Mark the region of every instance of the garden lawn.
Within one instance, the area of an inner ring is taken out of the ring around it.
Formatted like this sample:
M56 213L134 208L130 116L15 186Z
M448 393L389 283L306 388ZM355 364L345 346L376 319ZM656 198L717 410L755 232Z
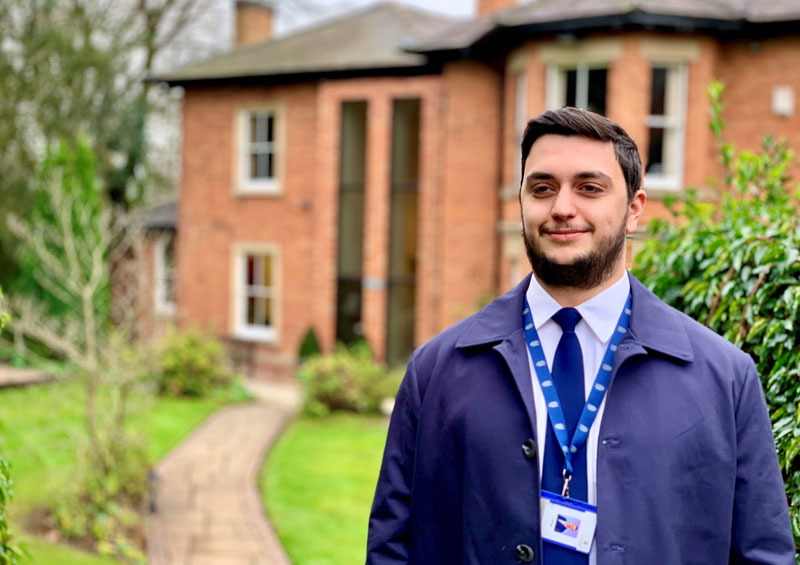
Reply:
M259 481L266 509L281 541L294 565L350 565L364 562L369 512L375 488L388 426L387 419L339 414L325 418L315 419L304 417L293 422L270 452Z
M14 530L19 532L26 516L55 498L76 478L80 464L79 452L86 439L83 426L84 394L80 383L72 379L51 384L0 390L0 451L11 462L11 475L15 485L10 513ZM135 417L131 420L132 429L148 434L148 456L151 463L155 463L217 408L231 401L238 394L232 389L204 399L146 398L142 396L134 399ZM47 545L34 539L30 543L34 558L31 562L44 564L79 563L94 564L96 560L72 556L76 552L57 546ZM114 563L98 558L97 563ZM64 555L55 555L63 549Z

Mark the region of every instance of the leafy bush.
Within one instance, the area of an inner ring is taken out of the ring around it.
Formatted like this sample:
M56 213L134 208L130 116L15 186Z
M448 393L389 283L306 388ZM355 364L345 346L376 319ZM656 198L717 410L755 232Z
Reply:
M711 125L720 146L720 158L725 170L725 189L719 203L698 202L695 192L687 192L679 207L670 202L675 222L653 221L648 229L653 235L635 261L635 271L645 284L672 305L704 323L750 354L754 358L763 382L790 506L796 545L800 547L800 417L800 333L800 224L798 220L797 195L791 193L788 173L793 154L784 143L765 136L760 153L737 151L722 140L723 123L720 118L722 85L716 82L710 89L712 108Z
M8 528L6 507L13 494L12 489L13 483L10 478L9 473L9 464L4 458L0 456L0 565L16 565L20 563L25 554L17 544L15 539Z
M170 330L159 346L157 380L160 393L175 396L189 396L202 397L210 393L213 388L227 384L233 379L233 375L226 365L226 356L223 344L211 337L205 335L195 329L180 330Z
M306 333L299 349L299 357L301 362L320 354L320 349L319 342L313 327L310 327Z
M13 483L10 477L10 467L8 462L0 455L0 565L16 565L23 556L23 553L17 545L13 536L9 530L7 522L7 512L6 507L13 494L12 489ZM3 328L8 318L6 314L0 308L0 328ZM0 300L2 300L2 291L0 288Z
M378 413L381 401L386 397L387 388L391 390L389 374L385 366L375 361L366 342L362 341L349 347L338 343L335 353L312 357L299 368L298 377L304 384L304 409L307 414L314 416L324 416L333 411L345 411L368 414Z
M94 545L99 553L118 559L125 563L145 563L146 559L141 549L143 534L139 511L146 493L148 465L145 442L127 437L125 441L104 442L109 446L114 464L105 470L96 462L87 461L72 489L54 502L51 509L53 520L61 535L67 539L85 541ZM87 456L91 456L93 450L86 449Z

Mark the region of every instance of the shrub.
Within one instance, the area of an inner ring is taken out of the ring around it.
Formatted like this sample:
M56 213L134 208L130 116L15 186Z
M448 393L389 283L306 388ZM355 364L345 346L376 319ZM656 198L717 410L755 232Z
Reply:
M304 337L299 350L299 357L302 362L316 355L320 355L320 348L316 334L313 327L310 327L307 331Z
M790 506L796 545L800 546L800 455L800 333L800 223L797 217L797 195L791 196L788 171L793 155L784 143L765 136L760 153L737 151L722 141L721 101L722 85L716 82L710 89L712 104L712 127L720 145L720 158L725 170L725 190L718 204L699 202L694 192L687 192L680 207L671 206L676 220L672 223L656 220L648 227L653 236L635 260L636 274L649 287L669 303L723 335L754 358L763 383Z
M304 409L307 414L315 416L323 416L333 411L347 411L368 414L378 413L388 385L391 380L385 366L375 361L367 343L362 341L349 347L338 343L335 353L312 357L299 368L298 377L304 384Z
M157 380L160 393L175 396L191 396L200 397L209 394L213 388L227 384L233 379L233 375L226 365L226 356L223 344L214 338L205 335L194 329L177 331L171 329L159 346Z
M148 465L145 442L140 438L128 437L106 442L114 465L106 469L96 462L87 461L72 488L52 504L51 514L56 526L63 537L67 539L87 542L95 547L100 554L115 558L125 563L145 564L146 560L141 548L143 537L140 510L146 493ZM86 449L86 459L91 458L92 450Z

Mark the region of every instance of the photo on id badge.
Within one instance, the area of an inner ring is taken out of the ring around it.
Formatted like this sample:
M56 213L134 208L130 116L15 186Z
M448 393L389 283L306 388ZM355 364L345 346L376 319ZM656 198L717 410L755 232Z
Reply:
M580 520L574 517L558 514L557 521L555 527L555 532L560 533L566 536L575 538L577 537L580 524Z

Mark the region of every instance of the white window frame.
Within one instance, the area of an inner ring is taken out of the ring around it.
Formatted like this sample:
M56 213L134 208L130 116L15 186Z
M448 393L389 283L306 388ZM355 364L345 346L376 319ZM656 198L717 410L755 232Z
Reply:
M176 310L176 306L174 300L170 300L167 295L166 288L166 284L168 273L172 278L173 297L175 290L175 266L174 262L175 246L175 233L163 233L155 239L153 251L154 255L154 306L156 313L171 316L175 314ZM166 259L166 250L169 238L173 238L173 264L168 267Z
M231 304L233 325L232 332L235 337L242 340L269 343L277 343L279 338L280 316L280 304L281 256L279 246L274 244L254 243L241 243L234 245L232 253L232 300ZM271 299L272 318L270 326L254 325L249 324L247 320L247 299L255 289L248 289L246 282L247 256L271 256L271 270L272 280L268 286L260 285L259 293L262 297Z
M276 105L250 106L239 108L237 112L236 142L234 146L236 150L236 168L235 193L242 195L280 195L282 191L282 175L284 138L283 115L282 109ZM254 142L250 142L250 120L253 115L271 115L273 119L273 142L259 142L261 149L265 149L273 154L273 167L272 176L268 178L251 178L250 173L250 162L251 150Z
M553 110L563 107L566 103L566 72L576 69L576 107L587 108L588 104L588 89L589 71L596 69L605 69L608 77L610 62L593 62L591 63L562 64L548 65L546 95L548 109Z
M646 173L644 179L644 187L653 189L675 191L682 190L685 158L684 152L686 125L686 111L688 91L687 67L684 63L652 61L652 68L667 68L666 100L665 115L648 115L646 122L649 134L649 128L662 128L666 130L672 130L673 134L668 138L665 130L665 138L664 151L671 153L671 160L675 170L658 173ZM652 98L648 97L648 108ZM649 156L649 146L645 155Z

